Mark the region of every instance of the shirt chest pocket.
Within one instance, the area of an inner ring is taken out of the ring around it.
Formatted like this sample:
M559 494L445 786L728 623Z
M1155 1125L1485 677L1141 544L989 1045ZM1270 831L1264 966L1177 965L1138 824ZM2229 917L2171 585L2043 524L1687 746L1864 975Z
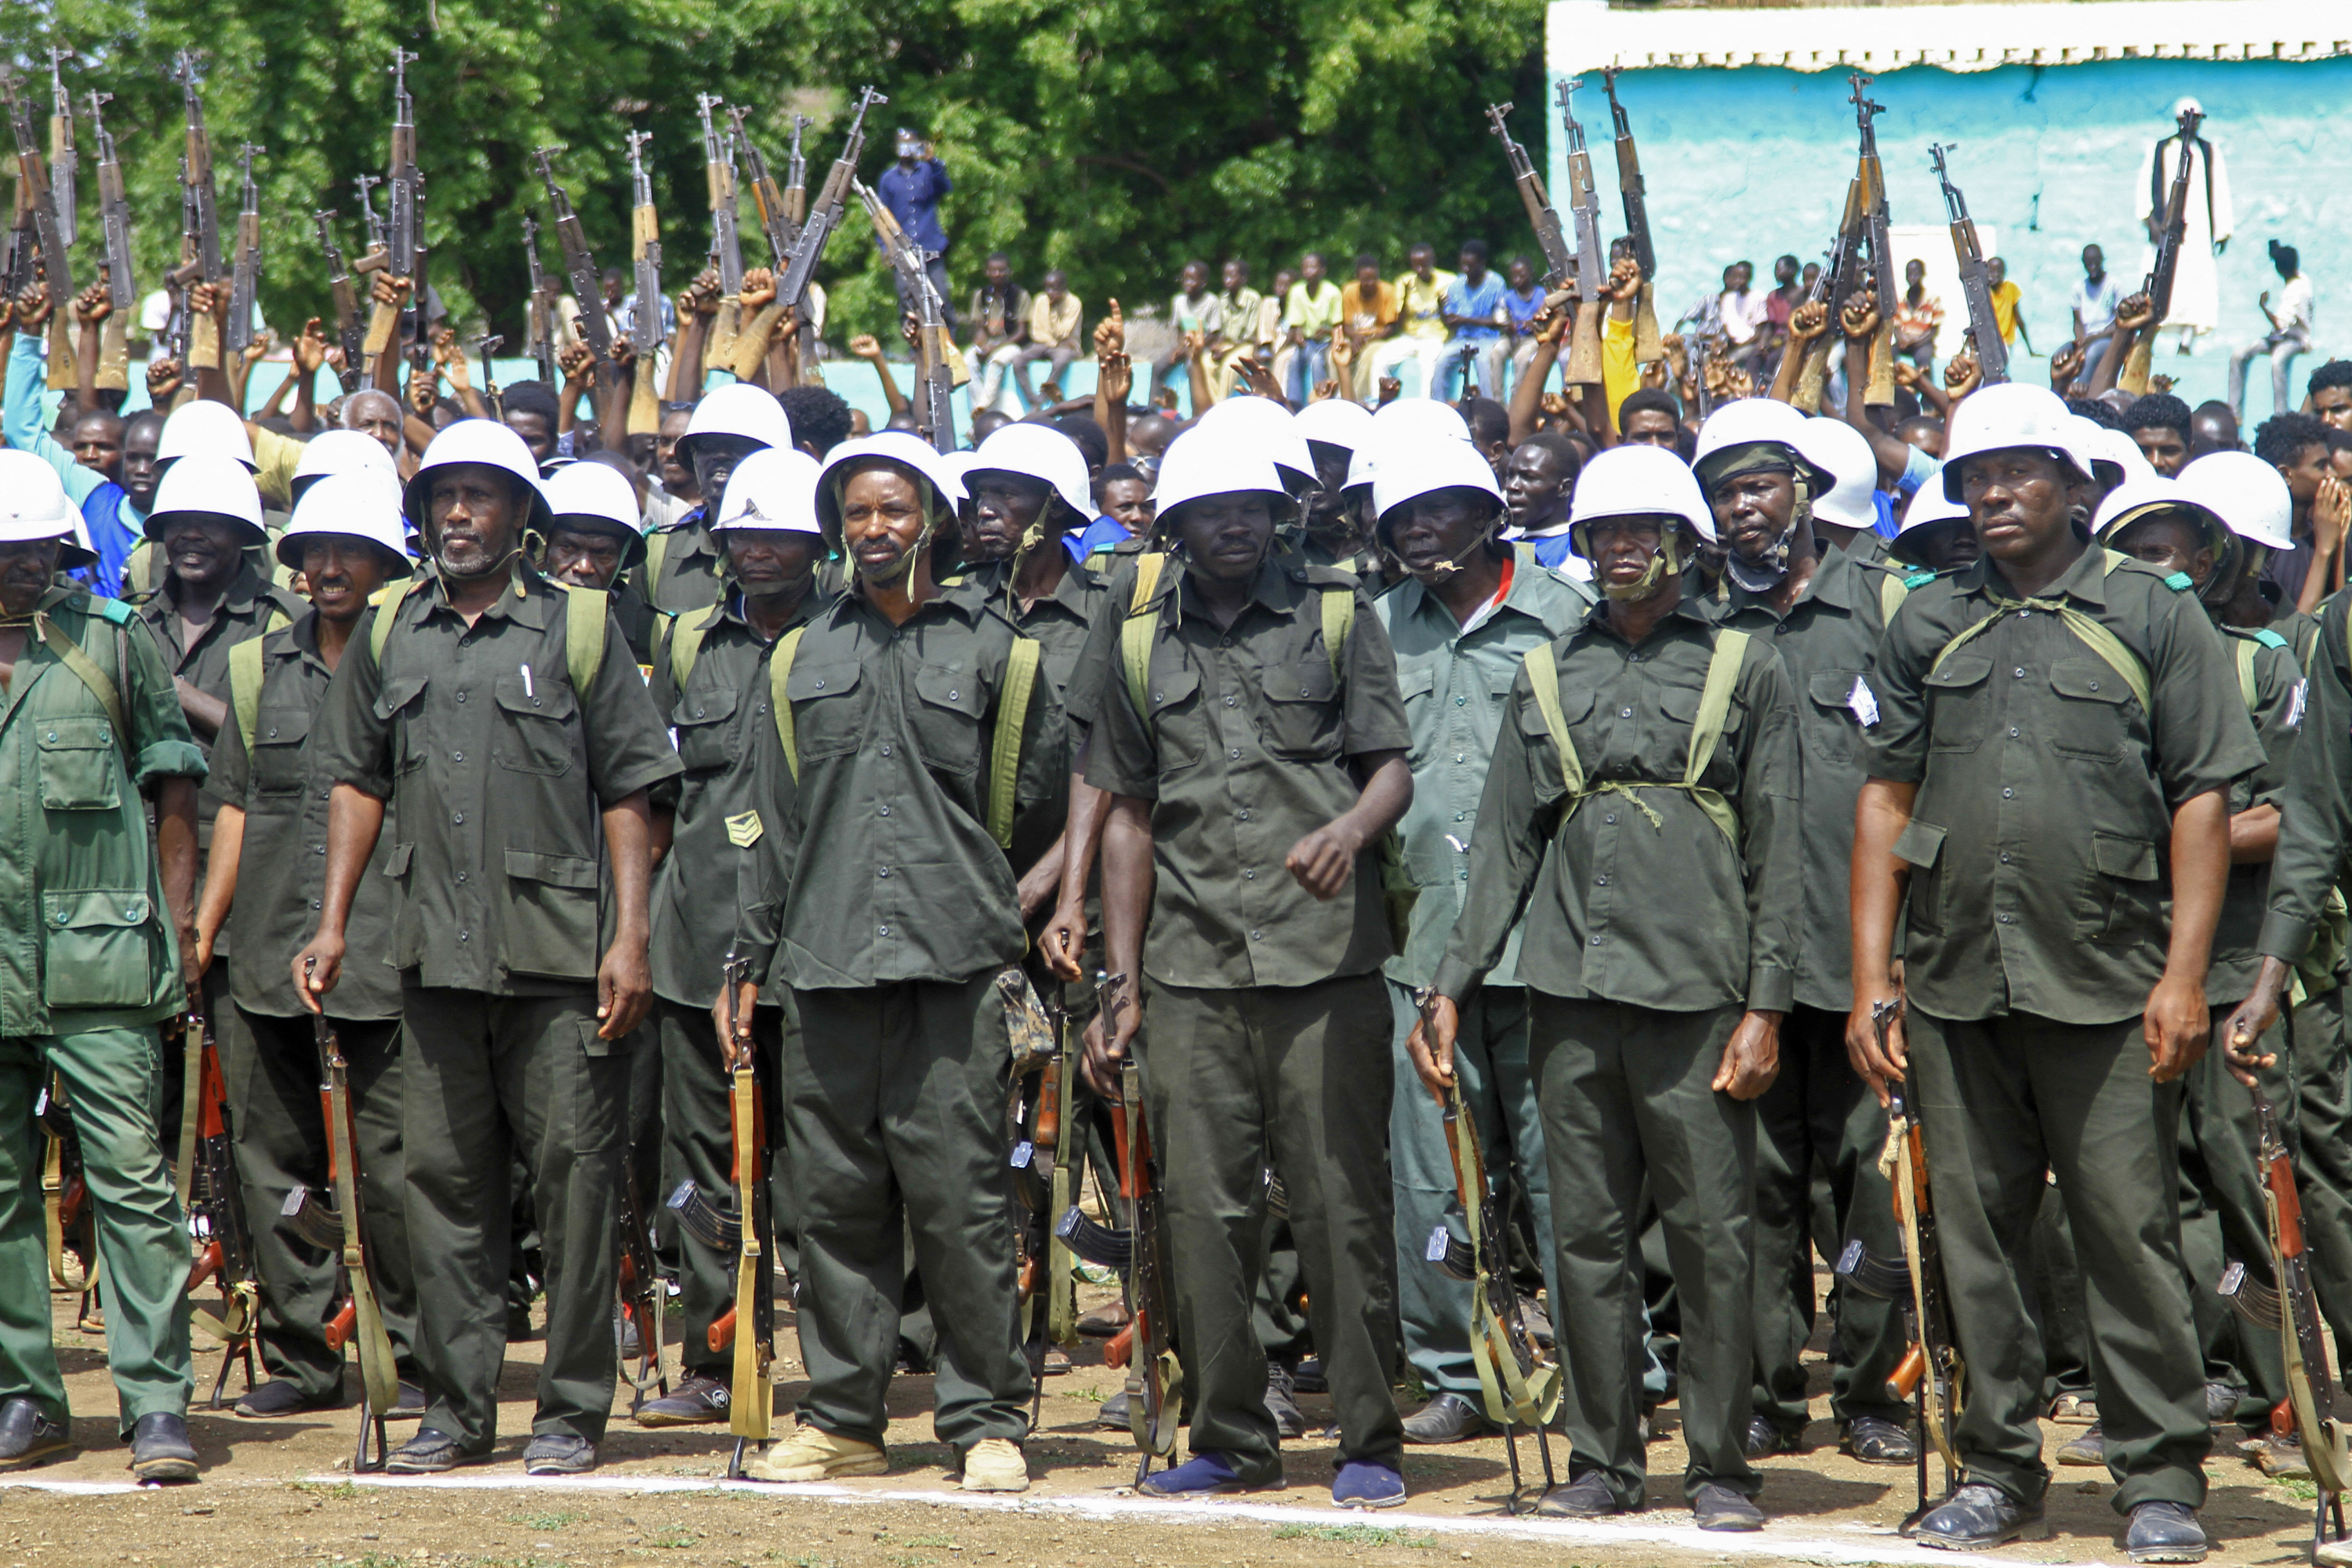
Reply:
M1566 770L1557 746L1557 739L1539 705L1531 698L1519 709L1518 722L1532 780L1539 800L1548 801L1558 797L1565 789ZM1584 755L1591 751L1593 740L1588 722L1595 709L1595 694L1590 687L1562 686L1559 692L1561 721L1568 731L1570 745L1577 750L1580 773Z
M1313 657L1303 660L1266 667L1262 673L1264 739L1270 755L1286 760L1328 760L1339 755L1341 722L1338 684L1328 659Z
M1436 670L1431 662L1400 660L1398 673L1399 689L1412 741L1410 760L1417 767L1433 745L1439 715L1431 712L1431 705L1436 699Z
M288 795L300 793L306 786L305 744L311 724L311 713L299 708L272 709L265 707L258 713L250 752L253 793L265 795Z
M1643 762L1644 768L1656 770L1654 777L1680 781L1687 769L1704 695L1699 689L1678 686L1659 687L1656 705L1664 721L1654 727L1645 725L1643 739ZM1745 717L1742 705L1735 696L1728 703L1720 721L1707 770L1711 783L1720 783L1727 773Z
M403 773L424 764L429 749L422 721L422 698L427 685L426 677L387 678L380 688L373 710L375 718L392 728L392 747L397 769Z
M1814 671L1807 680L1811 708L1801 727L1807 752L1823 761L1843 763L1853 759L1859 722L1850 705L1861 671L1850 669L1825 669Z
M2050 686L2055 696L2055 719L2049 737L2053 750L2063 755L2107 763L2121 759L2129 735L2132 696L2124 678L2096 658L2057 660L2051 668Z
M969 774L977 769L982 720L986 710L987 694L976 674L969 670L925 664L915 672L914 684L917 700L908 716L927 766L945 773Z
M1159 773L1163 777L1200 763L1207 752L1209 726L1203 709L1199 673L1192 669L1171 665L1155 673L1146 688L1147 724L1158 752ZM1129 700L1123 692L1114 700Z
M564 774L572 765L577 701L567 681L559 677L526 682L520 673L498 678L492 693L501 716L500 731L493 743L493 755L499 765L512 771L549 776Z
M864 701L852 700L859 695L861 667L854 662L794 664L787 682L787 695L793 710L795 750L802 760L849 754L856 751L862 739Z
M677 745L682 765L688 774L714 771L726 765L738 700L736 691L714 685L709 689L690 692L681 700L674 714Z
M119 806L121 796L114 754L117 744L111 721L95 717L58 717L35 721L42 805L49 810L105 810Z
M1963 652L1948 657L1928 675L1924 684L1929 701L1930 752L1973 752L1992 728L1994 698L1989 679L1994 667L1990 657Z

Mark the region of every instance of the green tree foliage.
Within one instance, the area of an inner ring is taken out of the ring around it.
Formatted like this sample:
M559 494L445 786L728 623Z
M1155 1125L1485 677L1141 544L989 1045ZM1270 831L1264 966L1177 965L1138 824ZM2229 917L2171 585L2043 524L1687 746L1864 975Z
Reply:
M387 154L394 45L411 49L430 277L458 321L523 342L521 215L547 216L530 155L535 145L562 145L558 169L602 267L627 265L628 201L624 132L649 131L672 293L698 265L709 231L695 96L703 90L759 108L749 124L781 180L792 111L817 113L807 144L813 188L835 155L849 91L871 80L893 100L877 113L861 174L870 182L887 165L890 128L911 123L936 142L956 184L943 208L957 291L974 287L986 251L1007 249L1024 279L1061 264L1092 308L1124 292L1130 306L1166 293L1184 258L1250 258L1260 283L1306 248L1326 248L1339 272L1360 248L1398 269L1405 243L1484 236L1503 255L1531 243L1482 110L1487 100L1518 100L1521 139L1543 142L1540 0L1202 0L1178 6L1132 0L23 0L0 7L0 50L25 68L45 111L47 43L73 47L66 85L83 106L92 86L117 95L107 114L125 163L142 289L176 260L181 95L170 74L176 50L197 50L226 225L235 215L236 146L255 142L265 228L265 310L284 332L329 305L310 213L332 207L347 255L362 248L352 177L383 172ZM890 289L855 204L820 275L833 293L831 336L885 324ZM741 230L749 264L768 259L748 200ZM75 256L78 274L93 275L99 248L86 237ZM86 191L95 148L85 120L81 129ZM551 273L561 262L550 234L541 239Z

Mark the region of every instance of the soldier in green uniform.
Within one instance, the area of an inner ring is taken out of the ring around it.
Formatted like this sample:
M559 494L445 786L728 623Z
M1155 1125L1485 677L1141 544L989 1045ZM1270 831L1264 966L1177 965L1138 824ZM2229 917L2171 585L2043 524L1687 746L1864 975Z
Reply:
M162 1023L193 1006L196 795L206 764L190 735L163 660L119 601L97 601L56 574L96 562L55 471L31 454L0 450L0 1468L27 1465L72 1447L66 1389L53 1343L34 1102L52 1075L63 1085L83 1152L106 1289L108 1367L119 1395L118 1430L132 1443L131 1468L142 1482L192 1480L198 1471L184 1418L192 1386L187 1235L152 1113ZM157 816L152 839L145 816L150 796Z
M1722 599L1708 601L1719 621L1777 648L1796 692L1803 806L1794 819L1804 867L1796 1004L1782 1026L1779 1076L1758 1101L1754 1400L1744 1435L1749 1457L1803 1451L1808 1384L1799 1355L1811 1335L1815 1309L1812 1176L1817 1163L1828 1172L1833 1234L1823 1242L1832 1262L1849 1237L1884 1258L1899 1252L1890 1188L1875 1166L1885 1141L1885 1118L1848 1062L1843 1036L1853 993L1848 961L1848 891L1853 804L1863 780L1858 753L1866 709L1854 701L1891 610L1906 591L1903 579L1869 564L1848 547L1870 539L1876 459L1864 438L1839 420L1809 420L1784 403L1755 397L1730 403L1706 422L1693 465L1727 550ZM1847 1289L1838 1296L1832 1407L1845 1449L1865 1464L1910 1465L1917 1458L1904 1406L1885 1387L1907 1346L1893 1305Z
M208 963L224 930L241 940L251 959L236 969L231 994L242 1027L220 1035L241 1196L250 1217L262 1298L257 1339L269 1380L239 1399L238 1415L270 1418L343 1406L343 1352L325 1336L341 1302L340 1254L311 1247L273 1219L297 1187L323 1201L334 1192L320 1090L322 1071L310 1016L279 959L301 947L315 929L323 889L331 780L310 740L331 678L376 590L408 575L397 482L388 473L357 472L311 482L276 549L281 563L302 573L312 603L289 627L241 644L230 653L230 712L214 749L212 784L221 798L197 925L197 961ZM350 1068L357 1172L373 1280L388 1333L404 1365L414 1366L415 1295L403 1205L398 977L388 965L394 895L383 871L389 843L380 844L357 894L347 934L352 956L331 1018ZM380 1415L421 1416L422 1390L404 1383L401 1407Z
M520 1151L547 1252L548 1330L534 1431L524 1462L530 1474L572 1474L593 1467L615 1385L615 1207L626 1060L616 1049L647 1010L648 788L676 774L679 764L602 596L551 584L523 559L523 530L548 522L528 448L504 426L467 419L436 436L404 497L437 567L369 615L338 668L312 741L332 788L319 931L290 963L306 1005L320 1008L340 978L354 895L392 807L394 837L384 873L400 888L389 962L400 973L406 1210L418 1299L417 1353L427 1405L424 1428L391 1458L395 1473L430 1473L486 1458L493 1443L509 1249L509 1156Z
M1396 1082L1389 1133L1403 1353L1430 1400L1402 1425L1407 1444L1448 1444L1491 1431L1472 1347L1473 1289L1424 1261L1432 1230L1448 1224L1458 1189L1441 1113L1419 1089L1405 1044L1417 1014L1413 991L1432 982L1464 900L1468 852L1506 700L1527 654L1571 631L1592 601L1588 592L1497 538L1504 501L1486 461L1468 442L1435 437L1391 456L1375 488L1379 544L1403 563L1410 579L1374 604L1396 655L1400 691L1412 738L1413 803L1400 825L1404 873L1416 892L1404 949L1386 962ZM1497 1179L1524 1185L1537 1236L1551 1234L1549 1181L1528 1055L1527 992L1516 974L1517 942L1465 1008L1455 1059L1465 1098Z
M672 524L652 534L641 572L642 593L655 608L674 616L708 607L722 597L722 557L707 527L711 509L737 465L751 452L770 448L791 449L793 444L789 420L774 395L747 383L734 383L713 389L696 404L686 432L676 443L677 456L692 469L702 501Z
M955 527L954 494L927 445L906 434L887 433L836 447L817 484L816 507L828 542L847 555L855 584L772 652L770 682L789 696L769 723L791 794L767 793L756 805L776 845L781 891L748 900L739 951L764 972L772 954L798 1016L784 1046L782 1137L800 1213L800 1334L811 1384L794 1433L746 1467L757 1479L805 1480L885 1471L886 1392L893 1372L908 1236L940 1336L934 1429L953 1450L965 1490L1024 1490L1030 1375L1017 1347L1013 1202L1003 1124L1010 1045L1000 979L1025 949L1014 879L993 828L1035 781L1007 795L1007 778L1068 764L1034 743L1045 704L1023 689L1035 668L984 583L933 579L932 540ZM730 1022L750 1013L748 986L722 1003Z
M2094 479L2054 395L2014 383L1972 394L1954 416L1942 482L1969 507L1983 554L1975 564L1913 591L1891 621L1867 686L1880 719L1869 731L1853 855L1854 1009L1847 1027L1848 1054L1875 1091L1902 1078L1924 1128L1968 1401L1954 1435L1967 1482L1919 1524L1921 1541L1955 1550L1985 1548L2042 1529L2042 1343L2021 1280L2021 1243L2050 1177L2064 1205L2090 1309L2087 1325L2107 1460L2135 1562L2200 1561L2207 1546L2198 1518L2209 1439L2202 1374L2179 1242L2176 1189L2180 1080L2207 1045L2206 968L2229 873L2229 784L2263 763L2223 641L2186 586L2088 543ZM1897 914L1908 916L1900 985L1891 966ZM1873 1009L1903 1007L1880 1047Z
M633 576L623 575L645 559L646 548L635 491L628 479L600 454L561 468L541 484L552 517L540 568L558 583L608 592L612 610L636 663L649 668L669 615L652 606Z
M711 1014L722 985L721 963L738 928L735 890L743 860L782 826L762 797L792 787L790 777L761 780L754 773L761 731L773 735L771 658L782 638L822 611L827 599L814 579L824 547L814 508L816 462L787 447L752 453L734 472L709 527L725 556L729 593L718 605L677 617L655 661L653 698L677 736L682 769L671 814L670 847L655 879L650 959L660 1051L665 1168L692 1183L707 1203L732 1212L732 1131L726 1061ZM730 1415L731 1352L709 1346L709 1325L733 1304L737 1255L713 1247L679 1226L684 1381L666 1397L646 1403L636 1418L648 1427L723 1421ZM774 1095L790 1005L788 986L762 984L752 1016L763 1090ZM787 1163L771 1162L770 1189L782 1263L797 1273Z
M1141 1054L1152 1138L1160 1153L1180 1345L1192 1411L1190 1459L1144 1484L1154 1496L1196 1495L1280 1485L1280 1457L1250 1304L1263 1264L1265 1168L1283 1179L1318 1349L1341 1429L1335 1503L1385 1508L1403 1501L1401 1426L1389 1390L1395 1358L1393 1205L1384 1162L1389 1010L1378 967L1391 953L1374 848L1412 801L1408 739L1387 637L1351 577L1276 552L1276 526L1292 510L1288 489L1263 440L1202 430L1180 437L1164 460L1155 498L1172 556L1146 555L1096 622L1072 705L1090 724L1087 781L1114 795L1101 852L1107 968L1125 977L1111 1038L1089 1029L1087 1069L1097 1091L1117 1098L1115 1070L1146 1018Z
M1679 578L1714 523L1690 471L1671 451L1632 445L1604 452L1582 473L1572 514L1578 544L1605 596L1570 635L1528 656L1507 700L1471 848L1464 908L1437 974L1428 1018L1409 1043L1423 1082L1435 1093L1451 1081L1461 1005L1501 959L1525 911L1517 973L1528 994L1530 1049L1549 1164L1570 1477L1540 1505L1553 1516L1591 1518L1647 1506L1640 1420L1637 1213L1644 1187L1658 1208L1680 1310L1679 1404L1688 1457L1683 1489L1701 1530L1759 1530L1759 1479L1743 1451L1751 1380L1755 1100L1771 1083L1797 973L1802 849L1794 824L1800 769L1794 692L1770 642L1715 625Z

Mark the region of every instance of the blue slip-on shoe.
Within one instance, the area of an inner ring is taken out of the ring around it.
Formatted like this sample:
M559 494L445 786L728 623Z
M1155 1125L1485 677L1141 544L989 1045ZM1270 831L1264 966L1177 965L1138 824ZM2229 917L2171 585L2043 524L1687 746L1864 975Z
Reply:
M1400 1472L1393 1468L1365 1461L1343 1462L1330 1490L1334 1506L1354 1509L1383 1509L1400 1506L1406 1500L1406 1490Z
M1255 1486L1244 1480L1230 1457L1218 1451L1195 1452L1184 1464L1143 1479L1137 1489L1149 1496L1171 1499L1198 1498L1244 1491L1278 1489L1282 1483L1278 1480L1265 1486Z

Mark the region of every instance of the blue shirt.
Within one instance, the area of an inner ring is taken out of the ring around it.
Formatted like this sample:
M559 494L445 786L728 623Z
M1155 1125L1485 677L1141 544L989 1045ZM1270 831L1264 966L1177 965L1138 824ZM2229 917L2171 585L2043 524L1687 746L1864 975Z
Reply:
M1444 310L1450 315L1477 319L1479 324L1457 326L1452 330L1456 340L1483 341L1499 337L1502 329L1491 323L1491 319L1504 303L1507 289L1499 277L1489 270L1479 284L1472 285L1465 275L1456 277L1444 291Z
M1526 333L1528 324L1542 307L1546 297L1540 287L1534 287L1524 297L1515 290L1505 289L1502 300L1514 332Z
M1097 517L1085 531L1065 533L1064 542L1075 560L1083 561L1094 553L1111 551L1118 544L1132 537L1129 531L1115 519L1107 515Z
M910 169L896 162L876 181L877 195L911 240L925 251L942 252L948 242L935 211L940 198L952 191L951 183L943 166L933 158L917 161Z

